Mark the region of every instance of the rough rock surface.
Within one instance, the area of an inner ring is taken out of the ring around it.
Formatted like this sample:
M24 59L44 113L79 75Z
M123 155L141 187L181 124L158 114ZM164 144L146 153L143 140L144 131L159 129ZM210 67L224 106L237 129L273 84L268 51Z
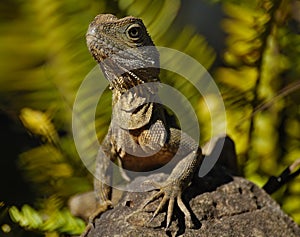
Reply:
M100 218L96 220L95 227L89 233L88 237L121 236L181 236L220 237L231 236L264 237L268 236L273 237L280 237L284 236L293 237L300 236L300 229L298 225L280 209L279 205L267 194L261 189L252 183L240 177L234 177L227 174L222 169L214 170L204 178L195 181L185 192L183 196L183 201L187 204L193 215L194 229L187 229L184 224L184 216L176 206L175 214L170 227L168 230L164 230L166 213L164 211L150 222L152 215L160 200L157 200L147 206L144 211L136 211L153 192L125 192L118 205L103 214ZM143 176L135 179L128 187L133 190L141 186L145 179ZM154 179L164 179L166 175L162 174L157 174Z

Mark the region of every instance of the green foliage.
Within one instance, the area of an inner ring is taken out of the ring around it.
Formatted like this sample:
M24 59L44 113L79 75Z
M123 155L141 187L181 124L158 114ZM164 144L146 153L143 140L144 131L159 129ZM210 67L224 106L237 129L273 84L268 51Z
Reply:
M1 57L0 104L1 109L13 117L18 117L31 135L40 141L40 146L29 149L20 155L18 164L26 180L30 182L36 193L34 205L24 205L20 210L13 206L9 208L10 217L22 227L42 233L53 232L57 234L79 234L83 228L83 222L72 216L66 208L68 200L72 195L92 189L92 178L83 165L77 153L71 131L72 123L72 108L79 86L89 72L101 83L105 80L100 78L99 69L90 70L96 65L85 46L85 35L89 22L99 13L111 12L119 16L132 15L142 18L156 45L169 47L191 55L209 70L215 59L214 50L208 46L204 38L196 32L192 26L179 27L174 23L181 4L180 0L162 0L76 1L41 0L23 1L13 0L2 8L0 22L0 53ZM295 91L299 88L300 62L300 38L295 27L300 10L299 4L291 7L294 1L241 1L227 0L222 2L226 16L222 23L227 34L227 47L224 54L224 66L216 69L215 77L220 86L227 107L228 131L236 143L241 165L246 177L262 185L270 175L276 175L300 155L299 118L299 95ZM93 112L89 104L97 95L97 86L92 86L93 91L86 91L85 100L79 102L79 111L73 111L74 115L84 128L79 133L85 153L92 159L98 151L94 148L99 144L91 135L95 127L100 141L106 133L110 120L111 104L110 91L105 91L102 96L95 117L89 117ZM162 81L176 88L188 98L197 111L203 140L209 139L210 131L207 122L210 118L204 101L193 86L180 76L163 70L161 74ZM276 194L276 198L291 215L300 223L299 196L299 179ZM177 58L171 58L173 65L184 66Z
M24 205L19 211L14 205L9 209L9 213L13 221L19 224L20 226L30 230L38 230L42 232L55 232L64 233L72 235L79 235L84 231L85 225L84 221L78 218L73 217L69 211L69 210L65 209L48 213L42 213L37 211L28 205Z
M239 3L224 3L224 10L228 16L223 22L223 28L228 33L226 41L228 47L224 53L225 67L217 69L216 76L221 85L225 101L227 105L228 131L235 141L241 162L244 166L243 171L246 177L260 185L264 184L270 175L277 175L300 156L299 117L299 96L295 93L299 88L299 52L299 36L297 29L299 30L299 18L300 6L296 1L265 1L239 1ZM299 223L300 206L299 191L299 178L274 196L278 202L283 204L283 208Z
M73 2L75 1L37 1L15 1L7 6L3 11L8 11L0 23L2 33L0 37L0 49L1 56L0 107L14 117L19 116L24 125L32 135L40 139L41 145L20 154L18 164L27 181L31 182L33 188L36 192L35 210L25 205L20 212L14 206L10 210L11 218L21 226L41 232L54 231L60 233L79 234L83 229L83 221L75 218L66 210L66 203L71 195L93 189L91 179L82 164L77 154L71 133L71 110L77 89L84 77L94 63L87 50L85 44L84 36L88 25L95 15L101 11L110 10L103 1ZM53 195L60 205L50 205Z

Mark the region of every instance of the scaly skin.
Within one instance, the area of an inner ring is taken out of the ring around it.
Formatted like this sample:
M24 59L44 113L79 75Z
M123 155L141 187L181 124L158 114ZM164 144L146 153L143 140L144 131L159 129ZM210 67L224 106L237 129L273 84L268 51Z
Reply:
M192 226L190 213L182 201L181 196L185 189L189 186L201 163L203 158L201 150L196 142L177 127L174 117L168 114L166 110L159 102L157 91L159 81L159 55L142 21L134 17L126 17L121 19L109 14L100 14L91 22L86 36L88 47L92 55L99 64L106 78L109 82L113 98L113 110L111 123L107 134L99 150L96 167L95 191L99 204L99 211L93 216L91 222L101 212L108 208L111 204L111 188L109 184L112 182L112 161L121 165L123 175L127 170L139 172L154 170L165 165L176 155L176 162L172 161L173 165L169 177L162 183L152 183L159 190L145 202L143 208L152 201L162 196L162 200L154 213L153 218L160 212L166 203L168 202L166 228L170 226L175 200L186 218L186 226Z

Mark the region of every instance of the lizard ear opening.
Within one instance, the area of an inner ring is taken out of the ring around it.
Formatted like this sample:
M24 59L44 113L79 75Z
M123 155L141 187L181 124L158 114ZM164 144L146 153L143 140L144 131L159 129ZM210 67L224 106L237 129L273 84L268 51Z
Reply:
M127 37L131 39L132 40L136 41L140 39L142 36L142 29L140 25L138 24L133 24L129 26L126 31Z

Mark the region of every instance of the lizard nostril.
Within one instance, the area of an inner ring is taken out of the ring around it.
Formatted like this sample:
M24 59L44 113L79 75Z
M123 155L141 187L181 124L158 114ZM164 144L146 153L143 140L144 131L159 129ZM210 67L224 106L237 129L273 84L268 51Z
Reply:
M96 36L97 31L95 26L90 25L87 32L86 36L93 35L91 36Z

